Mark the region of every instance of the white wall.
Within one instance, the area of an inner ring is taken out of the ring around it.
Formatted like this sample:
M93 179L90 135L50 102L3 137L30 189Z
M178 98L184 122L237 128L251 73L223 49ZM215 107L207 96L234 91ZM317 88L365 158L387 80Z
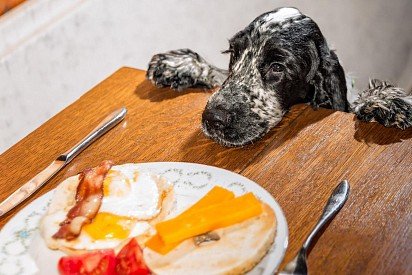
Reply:
M296 6L317 21L329 42L335 48L346 70L358 78L358 87L363 89L369 76L401 81L400 86L411 84L405 68L412 69L408 61L412 46L412 0L387 1L383 0L355 1L325 1L214 0L200 1L178 0L117 0L30 0L0 18L0 153L8 148L109 75L121 66L129 66L145 69L150 58L155 53L183 47L188 47L198 52L211 62L222 67L227 67L227 56L219 54L227 47L227 39L262 13L280 6Z

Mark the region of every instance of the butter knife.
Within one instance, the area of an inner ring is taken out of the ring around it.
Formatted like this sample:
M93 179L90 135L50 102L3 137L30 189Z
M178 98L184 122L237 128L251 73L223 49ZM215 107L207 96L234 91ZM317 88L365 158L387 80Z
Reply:
M0 203L0 217L4 216L4 215L29 197L49 180L66 165L75 157L93 142L111 129L121 121L125 116L127 112L127 109L123 107L113 112L100 122L100 124L95 128L84 138L78 143L70 149L61 155L46 168L18 189L8 197L4 201Z

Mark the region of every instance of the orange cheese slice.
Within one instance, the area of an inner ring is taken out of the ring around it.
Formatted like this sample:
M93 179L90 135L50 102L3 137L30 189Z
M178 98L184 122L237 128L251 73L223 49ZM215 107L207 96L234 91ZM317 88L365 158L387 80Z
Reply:
M169 252L179 245L181 242L174 243L170 244L165 244L161 238L160 235L157 234L152 237L145 243L146 247L147 247L156 252L163 255L167 254Z
M202 208L210 206L214 204L221 203L221 202L233 199L235 197L234 193L226 189L219 186L214 186L208 193L197 202L179 215L174 218L180 218L184 216L195 212ZM158 234L156 234L150 239L146 242L146 246L155 251L163 255L167 253L173 249L182 242L173 243L166 245L162 240Z
M206 233L215 229L232 225L238 223L262 213L262 206L259 200L251 193L248 193L239 197L206 207L200 209L191 213L162 222L158 223L156 227L157 232L164 243L166 245L177 243L189 238Z
M197 211L202 208L211 206L211 205L223 202L234 198L235 197L234 193L222 187L218 186L214 186L208 193L192 206L186 210L176 217L175 218L179 218L185 215L191 214Z

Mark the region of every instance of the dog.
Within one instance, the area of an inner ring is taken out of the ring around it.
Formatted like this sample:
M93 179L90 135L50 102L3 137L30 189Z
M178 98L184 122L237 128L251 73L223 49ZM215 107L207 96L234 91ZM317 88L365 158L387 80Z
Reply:
M353 89L350 79L346 79L344 71L335 52L330 49L317 24L309 17L303 14L296 8L287 7L275 9L259 16L244 29L235 34L229 41L229 49L223 52L230 54L229 70L220 69L208 63L200 55L189 49L181 49L155 55L151 59L147 72L147 78L158 87L170 87L178 91L191 87L220 88L210 96L202 116L202 129L205 135L224 146L243 146L255 142L281 121L286 112L294 105L300 103L308 103L315 109L321 107L346 112L353 112L357 118L365 122L376 121L387 127L394 127L405 129L412 126L412 92L408 93L388 82L375 79L370 81L369 88L362 92L354 102L349 103L347 99L348 89Z

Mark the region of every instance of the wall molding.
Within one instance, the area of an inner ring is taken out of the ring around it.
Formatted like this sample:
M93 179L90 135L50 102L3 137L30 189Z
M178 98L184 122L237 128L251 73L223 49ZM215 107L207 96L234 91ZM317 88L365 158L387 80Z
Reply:
M65 17L79 9L87 0L30 0L21 4L0 17L0 61L2 60L18 48L23 46L32 39L65 18Z

